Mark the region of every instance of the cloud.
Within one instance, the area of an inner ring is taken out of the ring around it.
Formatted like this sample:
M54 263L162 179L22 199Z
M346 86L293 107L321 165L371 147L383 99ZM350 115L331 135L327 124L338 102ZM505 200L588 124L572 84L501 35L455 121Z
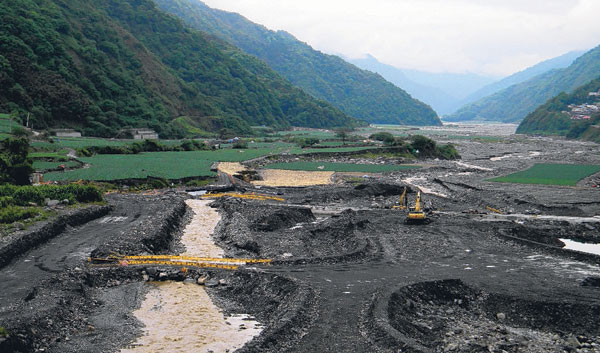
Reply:
M349 57L362 57L368 52L383 62L399 67L441 72L474 72L492 75L506 75L572 50L588 49L600 44L600 22L596 19L600 10L600 0L375 0L367 1L351 0L205 0L209 6L242 14L251 20L277 30L285 30L317 49L329 53L339 53Z

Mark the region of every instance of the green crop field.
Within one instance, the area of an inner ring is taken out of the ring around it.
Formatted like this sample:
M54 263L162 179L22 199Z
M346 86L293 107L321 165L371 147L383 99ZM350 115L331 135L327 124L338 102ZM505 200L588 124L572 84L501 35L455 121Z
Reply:
M328 131L310 130L296 130L294 131L285 131L279 132L274 136L283 136L302 137L306 137L322 139L330 139L335 137L336 133L332 131L326 130Z
M254 149L242 150L226 149L228 150L206 151L172 152L155 152L130 155L97 155L85 158L79 158L82 162L90 164L89 168L60 172L49 173L44 176L46 180L104 180L137 179L145 178L149 176L170 179L178 179L199 176L212 176L216 174L210 171L210 166L214 161L237 162L262 156L271 153L272 149Z
M63 165L68 168L76 167L79 166L79 163L73 161L63 162L59 162L39 161L34 161L33 164L33 168L37 171L41 171L53 169L57 168L61 165Z
M600 172L600 165L556 164L537 164L526 170L501 177L490 179L490 181L497 182L532 184L559 185L562 186L574 186L582 179L596 173Z
M256 158L263 156L285 152L292 154L359 151L365 149L364 147L305 149L283 145L273 144L273 148L239 149L225 149L213 151L160 152L153 152L128 155L95 155L91 157L79 158L79 160L90 165L90 167L62 172L52 172L44 175L45 180L52 181L71 180L94 180L103 181L125 179L142 179L149 176L170 179L179 179L189 177L214 176L216 174L210 171L210 165L215 161L228 162L239 162Z
M355 152L369 149L373 149L375 147L341 147L335 148L308 148L304 149L300 148L294 148L289 151L289 153L294 154L298 154L319 153L324 153L347 152Z
M20 126L17 122L14 121L9 118L9 115L5 114L0 114L0 138L6 138L11 136L12 128Z
M346 172L380 173L403 170L417 169L421 166L413 165L381 165L361 164L339 163L313 162L300 162L276 163L268 165L264 168L271 169L298 170L307 171L323 171Z
M43 141L35 141L31 143L32 147L37 148L53 149L70 148L75 149L88 147L95 146L99 147L108 146L115 146L119 147L134 143L134 140L114 140L97 138L79 137L53 137L54 143L47 142Z

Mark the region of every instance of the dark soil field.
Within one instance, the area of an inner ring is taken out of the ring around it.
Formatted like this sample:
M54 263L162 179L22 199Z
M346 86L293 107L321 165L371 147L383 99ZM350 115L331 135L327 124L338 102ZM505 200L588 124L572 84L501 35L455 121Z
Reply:
M537 163L572 163L600 165L599 145L558 140L509 137L500 142L454 141L463 158L459 161L425 161L427 168L397 171L334 185L294 188L255 188L245 183L242 191L276 195L285 202L222 198L210 204L222 215L213 238L229 257L270 258L273 264L235 270L159 268L151 266L112 268L89 266L86 257L106 256L115 253L132 255L178 253L180 233L190 217L183 200L192 197L184 192L169 191L160 196L118 195L107 198L113 210L106 216L72 228L16 258L0 270L0 323L10 334L0 340L1 352L118 352L141 334L140 324L131 314L145 296L145 280L190 281L206 275L228 284L207 289L212 299L226 312L251 314L264 324L264 331L238 351L245 352L600 352L600 256L564 249L560 238L592 243L600 243L600 189L594 187L600 180L597 174L580 181L575 187L498 183L487 180L526 169ZM420 188L426 205L433 210L430 224L405 224L406 212L391 208L407 186L409 203L413 203Z

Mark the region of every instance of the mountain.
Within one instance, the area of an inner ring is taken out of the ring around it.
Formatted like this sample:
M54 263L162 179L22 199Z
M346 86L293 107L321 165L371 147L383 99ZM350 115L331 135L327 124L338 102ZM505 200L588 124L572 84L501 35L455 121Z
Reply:
M379 62L376 58L369 54L365 58L355 59L345 59L349 62L363 69L371 71L379 74L397 86L405 90L414 97L430 105L438 114L443 115L454 112L462 103L462 98L494 80L492 78L471 74L437 73L431 73L422 71L402 69Z
M238 132L249 132L251 125L265 125L282 128L292 125L314 127L330 127L357 124L354 120L324 101L319 101L294 86L261 61L210 35L189 29L180 21L158 9L151 0L3 0L0 4L0 111L30 113L35 129L61 126L82 129L86 135L114 136L121 127L152 127L163 137L180 137L186 134L186 128L202 132L228 128Z
M569 94L563 92L551 99L531 113L522 121L517 130L517 133L527 134L558 135L567 136L568 138L592 140L600 143L600 76Z
M333 55L327 55L315 50L305 43L299 41L290 34L283 31L273 31L252 22L238 14L213 9L196 0L154 0L162 9L183 19L190 27L210 33L235 45L246 52L263 60L276 71L296 85L315 97L329 102L351 116L373 123L407 124L420 125L437 125L441 123L435 112L427 105L414 99L404 91L376 74L358 68Z
M525 81L536 76L555 69L565 68L569 66L579 57L585 52L583 51L572 51L557 57L543 61L533 66L509 76L499 81L487 85L466 97L462 102L462 104L466 104L474 102L480 99L493 94L511 86Z
M445 117L445 121L462 121L475 120L509 122L518 122L546 101L564 91L569 92L587 83L600 74L600 46L587 52L578 58L568 67L561 69L554 69L541 74L521 83L513 85L490 96L483 98L460 109L452 115Z

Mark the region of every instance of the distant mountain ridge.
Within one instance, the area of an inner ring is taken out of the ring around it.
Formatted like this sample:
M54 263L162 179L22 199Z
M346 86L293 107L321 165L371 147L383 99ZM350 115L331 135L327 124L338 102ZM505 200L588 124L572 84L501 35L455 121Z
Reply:
M336 56L324 54L299 41L290 34L283 31L272 31L248 20L239 14L213 9L196 0L154 0L162 9L183 19L190 27L210 33L235 45L245 51L263 60L271 67L293 83L315 97L329 102L351 116L373 123L428 125L440 125L441 123L435 112L427 105L414 99L407 93L376 74L360 69Z
M380 74L386 79L401 88L405 90L414 97L430 105L438 114L443 115L448 114L453 112L461 106L464 98L479 88L493 81L493 79L473 74L430 73L414 70L402 69L379 62L376 58L369 54L365 58L357 59L345 59L349 62L363 69Z
M466 97L462 102L462 104L468 104L476 101L480 99L493 94L511 86L525 81L536 76L554 69L566 68L572 64L574 60L581 56L586 51L572 51L557 57L543 61L535 65L511 75L505 78L487 85Z
M483 98L460 109L455 113L443 119L447 121L465 121L474 120L508 122L519 122L540 105L561 92L570 92L592 80L600 74L600 46L590 50L575 60L566 68L549 70L526 81L513 85L487 97Z
M64 126L79 129L88 135L113 137L123 127L151 127L163 137L184 137L188 132L200 133L228 129L238 133L251 132L250 125L265 125L280 128L292 126L329 127L356 125L357 121L326 102L317 100L294 86L258 59L213 36L189 29L180 21L158 9L151 0L3 0L0 4L0 112L19 112L23 117L29 113L35 128Z

